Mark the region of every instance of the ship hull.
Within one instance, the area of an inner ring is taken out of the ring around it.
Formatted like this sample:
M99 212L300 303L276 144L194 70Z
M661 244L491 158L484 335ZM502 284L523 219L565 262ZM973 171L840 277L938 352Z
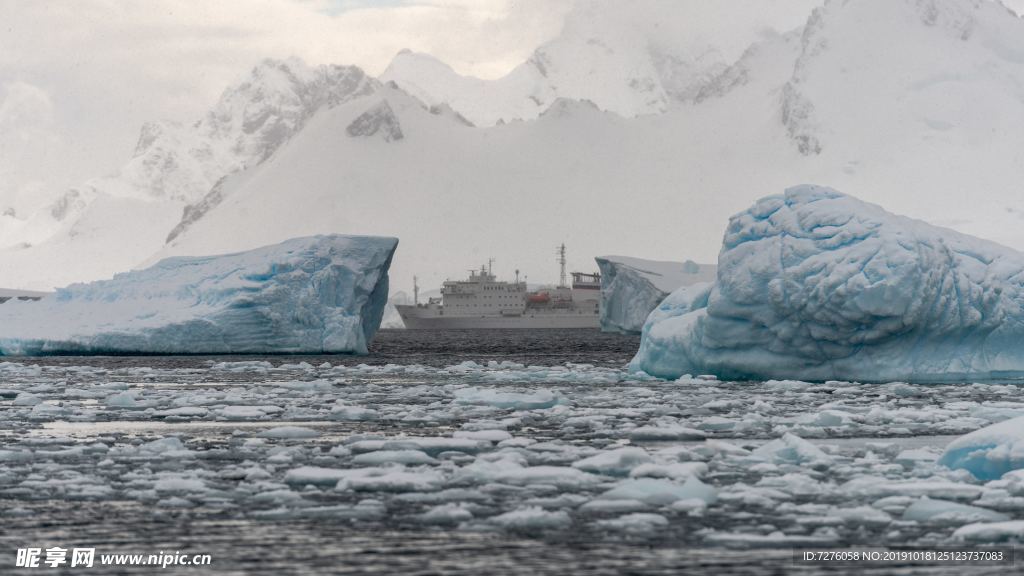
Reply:
M528 329L589 328L600 329L599 317L592 314L526 314L519 316L448 316L432 314L426 314L412 306L397 306L399 313L407 329L430 330L455 329Z

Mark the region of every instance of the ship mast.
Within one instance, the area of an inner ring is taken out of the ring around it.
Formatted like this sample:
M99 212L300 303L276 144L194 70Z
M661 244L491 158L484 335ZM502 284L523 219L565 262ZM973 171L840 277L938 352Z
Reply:
M560 265L560 274L559 287L563 288L567 287L566 262L567 264L566 255L566 247L564 242L556 249L557 261Z
M418 306L418 294L419 290L418 283L418 279L415 275L414 278L414 304Z

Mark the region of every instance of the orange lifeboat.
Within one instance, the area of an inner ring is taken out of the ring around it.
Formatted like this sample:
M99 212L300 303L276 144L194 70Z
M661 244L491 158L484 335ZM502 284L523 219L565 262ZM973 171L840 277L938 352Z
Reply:
M528 302L537 304L544 303L548 303L551 299L548 292L539 292L528 296Z

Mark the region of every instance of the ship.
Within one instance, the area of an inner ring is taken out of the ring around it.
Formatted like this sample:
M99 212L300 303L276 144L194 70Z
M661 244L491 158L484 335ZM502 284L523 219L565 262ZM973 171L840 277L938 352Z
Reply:
M424 303L419 303L419 288L414 278L414 303L410 305L395 305L407 329L503 329L599 328L600 273L571 272L571 284L567 282L565 244L557 248L558 260L561 266L559 285L530 291L525 281L520 281L518 269L514 281L500 281L493 273L493 259L476 270L471 270L468 279L448 280L443 283L440 297L430 298Z

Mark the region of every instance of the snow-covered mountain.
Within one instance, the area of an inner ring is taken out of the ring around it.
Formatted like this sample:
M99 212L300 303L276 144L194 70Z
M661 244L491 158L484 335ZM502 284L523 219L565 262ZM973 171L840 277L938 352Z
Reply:
M150 156L175 159L164 181L117 194L112 184L80 206L67 202L76 219L52 239L31 248L0 250L0 286L42 287L99 277L164 256L234 251L317 233L392 235L402 239L392 270L393 286L408 291L414 273L427 288L494 257L499 277L518 269L532 281L551 281L557 272L552 247L564 241L570 249L570 267L591 270L596 253L641 253L657 259L714 261L727 218L767 192L807 181L858 191L866 201L883 202L893 210L1021 247L1024 239L1024 21L998 3L985 0L828 0L799 30L749 25L729 43L679 36L679 30L717 30L716 25L679 21L688 2L632 1L585 4L567 21L564 33L507 76L496 80L465 79L429 56L401 53L379 82L352 68L307 69L294 62L265 64L253 76L265 100L240 95L235 106L221 99L224 131L212 130L216 111L180 135L159 137L144 150L159 146L176 153ZM183 148L218 154L220 170L205 171ZM269 105L260 129L246 133L244 119L263 119L259 103L279 96L289 105ZM736 15L723 7L722 23Z
M349 66L308 67L299 60L282 61L266 60L256 67L243 80L227 89L206 116L188 125L172 122L151 122L143 126L133 157L115 174L93 180L63 194L57 201L27 223L36 230L51 229L49 235L0 246L0 281L13 285L46 288L74 281L103 277L130 268L161 248L169 234L175 235L217 203L218 183L225 177L266 160L287 140L296 134L317 111L373 92L379 84L358 68Z
M731 64L743 49L766 33L788 31L800 25L819 0L756 0L752 2L717 0L712 6L705 0L624 0L615 2L580 0L569 14L560 36L536 49L531 57L504 77L490 81L458 75L450 66L428 55L403 50L384 73L381 80L392 83L429 105L447 104L477 126L492 126L496 123L537 118L559 98L592 102L597 108L627 117L663 113L674 104L694 101L702 88Z

